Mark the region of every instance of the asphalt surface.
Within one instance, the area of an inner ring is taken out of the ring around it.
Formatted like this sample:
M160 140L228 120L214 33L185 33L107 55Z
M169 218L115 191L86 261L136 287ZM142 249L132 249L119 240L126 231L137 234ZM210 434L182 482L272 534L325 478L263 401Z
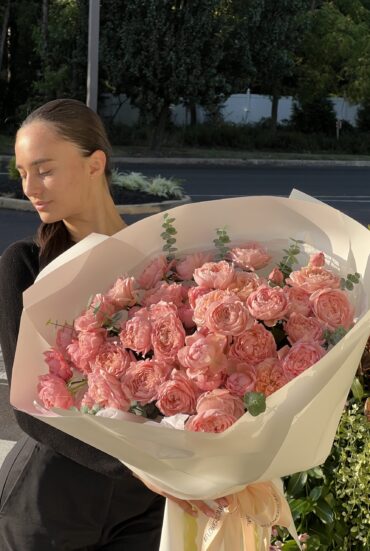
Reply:
M366 225L370 223L370 167L337 166L317 167L295 166L274 167L268 166L239 166L181 165L134 163L127 165L118 162L116 166L119 170L141 172L148 176L160 175L178 179L182 181L185 192L191 196L193 201L201 201L249 195L275 195L288 196L292 188L296 188L327 203ZM33 234L38 224L38 217L36 213L5 210L0 210L0 255L6 246L15 240ZM124 216L128 224L136 221L139 217ZM0 172L0 178L7 178L6 174Z

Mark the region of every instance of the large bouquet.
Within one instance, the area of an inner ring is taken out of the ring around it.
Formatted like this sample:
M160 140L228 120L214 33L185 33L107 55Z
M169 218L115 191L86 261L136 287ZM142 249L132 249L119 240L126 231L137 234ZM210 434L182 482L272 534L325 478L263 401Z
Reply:
M14 371L11 403L121 459L136 472L167 491L184 498L209 498L232 493L236 495L233 512L219 514L221 518L204 529L204 542L219 549L222 533L230 546L231 536L257 543L255 530L235 523L241 514L260 526L261 541L267 546L270 524L290 521L279 493L269 480L320 464L329 453L340 414L368 333L368 308L365 290L369 289L369 275L363 246L370 241L365 229L327 206L289 199L256 197L187 206L174 209L180 254L175 251L174 220L167 216L163 234L167 258L159 254L158 230L163 223L159 215L142 221L111 238L90 236L43 271L34 286L27 292ZM173 523L183 522L176 510L169 508L166 519L171 518L172 530L165 528L162 548L182 549ZM150 417L164 416L185 432L149 422L133 423L139 417L125 414L112 419L112 411L140 413ZM218 220L228 228L229 236L219 227L216 242L219 258L210 249L216 225L209 221ZM55 335L52 324L44 325L47 318L68 320ZM30 352L34 362L29 373L20 367ZM271 239L271 230L259 223L263 212L278 239ZM40 399L45 407L74 407L68 410L40 411ZM359 281L359 273L364 279L348 296L347 290ZM205 526L200 527L194 545L199 543ZM46 373L45 356L50 372Z

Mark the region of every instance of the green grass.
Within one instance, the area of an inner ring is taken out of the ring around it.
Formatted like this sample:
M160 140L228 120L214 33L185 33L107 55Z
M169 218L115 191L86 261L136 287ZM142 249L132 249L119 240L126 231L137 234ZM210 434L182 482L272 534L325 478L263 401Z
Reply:
M171 158L175 157L190 158L217 159L236 159L245 160L258 159L262 160L266 159L287 160L319 160L370 161L370 155L358 155L327 153L299 153L289 152L285 153L272 151L268 152L255 150L251 151L221 148L209 148L170 146L163 146L160 152L152 152L148 147L140 146L118 146L113 146L113 156L134 157L140 158L143 157ZM0 155L13 155L14 138L10 136L0 134Z

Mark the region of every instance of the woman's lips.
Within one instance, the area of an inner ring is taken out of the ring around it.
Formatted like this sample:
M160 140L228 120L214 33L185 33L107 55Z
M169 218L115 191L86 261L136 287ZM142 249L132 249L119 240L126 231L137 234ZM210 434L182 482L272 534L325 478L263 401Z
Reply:
M41 211L46 210L48 206L50 203L50 201L38 201L34 203L34 207L35 207L37 211Z

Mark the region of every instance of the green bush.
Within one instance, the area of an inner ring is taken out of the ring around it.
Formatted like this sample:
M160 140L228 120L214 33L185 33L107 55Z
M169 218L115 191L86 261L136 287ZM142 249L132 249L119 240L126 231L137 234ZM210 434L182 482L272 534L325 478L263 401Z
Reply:
M305 472L295 474L285 479L286 491L298 533L308 535L306 546L307 551L367 551L370 547L370 514L369 499L370 477L370 424L364 413L364 400L369 393L368 383L363 376L361 382L357 377L352 387L352 396L347 403L338 428L331 453L323 465ZM297 550L298 548L285 529L278 528L271 549ZM365 351L364 356L369 365L369 353Z
M370 130L370 102L368 103L364 103L359 109L357 113L357 117L356 124L359 130L365 132L369 132Z
M291 120L292 127L297 131L305 133L321 133L329 135L334 135L336 132L336 116L332 102L326 98L321 98L307 102L307 101L294 104Z

